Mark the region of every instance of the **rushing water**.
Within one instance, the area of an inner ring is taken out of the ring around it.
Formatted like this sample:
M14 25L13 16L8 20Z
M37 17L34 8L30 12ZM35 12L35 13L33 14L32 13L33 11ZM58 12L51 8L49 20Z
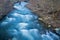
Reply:
M50 31L49 32L44 30L44 28L42 24L40 22L39 24L38 17L37 15L36 15L30 10L26 7L26 4L29 4L25 2L20 2L22 3L17 3L14 5L14 9L1 21L0 26L0 40L59 40L59 36L58 36ZM45 32L45 33L44 34L44 32Z

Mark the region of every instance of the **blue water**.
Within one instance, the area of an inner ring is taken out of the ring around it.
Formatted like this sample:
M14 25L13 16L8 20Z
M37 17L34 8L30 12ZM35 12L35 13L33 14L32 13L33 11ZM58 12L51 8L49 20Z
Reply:
M20 5L20 3L16 3L13 7L15 8L1 21L0 26L0 40L10 40L8 39L13 40L60 40L58 35L55 34L50 31L49 32L44 30L46 29L43 27L43 24L39 23L38 18L38 16L34 14L31 10L26 7L26 5L29 3L23 2L22 1Z

